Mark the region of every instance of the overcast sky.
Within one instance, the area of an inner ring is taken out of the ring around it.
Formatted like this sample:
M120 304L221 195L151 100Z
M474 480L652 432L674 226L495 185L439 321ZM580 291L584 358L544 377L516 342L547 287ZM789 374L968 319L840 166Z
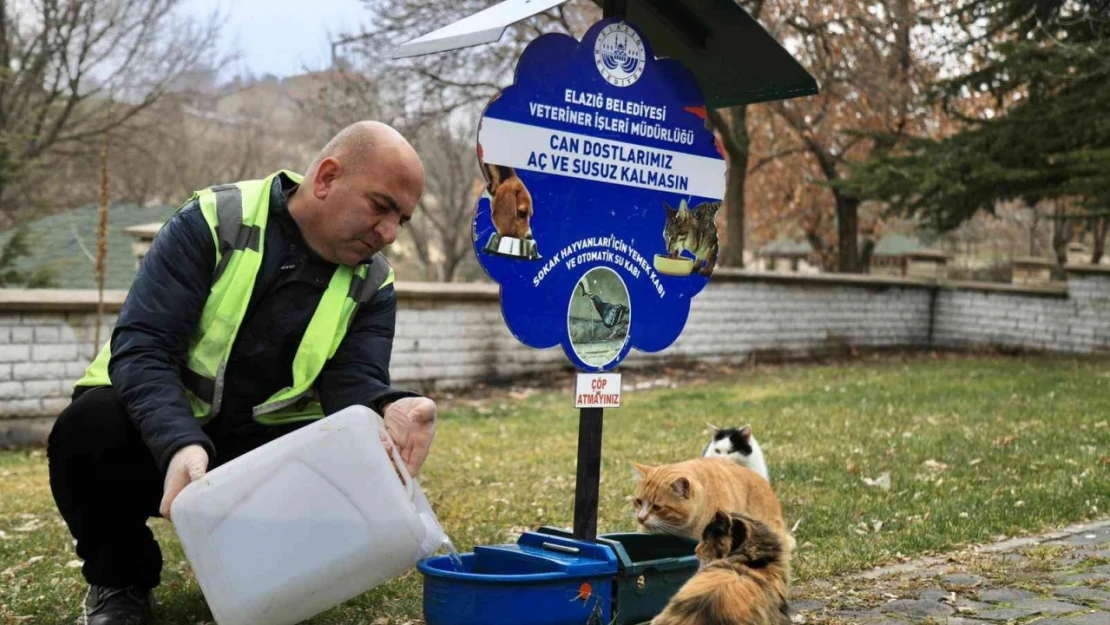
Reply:
M204 0L185 0L181 7L188 13L201 19L217 9L227 18L221 35L224 47L235 46L240 54L239 66L228 70L222 78L230 78L240 66L258 76L269 73L282 77L301 73L304 68L318 70L327 67L330 54L330 39L342 35L360 32L360 25L367 22L365 8L358 0Z

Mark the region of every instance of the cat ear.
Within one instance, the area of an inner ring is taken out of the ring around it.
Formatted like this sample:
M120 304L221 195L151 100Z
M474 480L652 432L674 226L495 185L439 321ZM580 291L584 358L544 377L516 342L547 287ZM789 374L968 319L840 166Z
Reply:
M748 525L746 520L740 517L731 519L731 526L732 548L735 549L746 541L748 534Z
M713 520L708 523L703 531L702 538L703 541L716 540L730 534L730 525L731 521L729 515L722 510L718 510L715 514Z
M691 486L689 479L685 477L681 477L674 481L671 485L672 490L680 497L684 499L690 498Z
M746 425L739 431L739 435L745 440L750 439L752 433L751 430L751 425Z
M633 461L631 464L634 469L634 478L638 479L646 476L651 470L653 468Z
M663 205L669 216L673 217L677 212L678 211L671 207L668 203L664 202Z

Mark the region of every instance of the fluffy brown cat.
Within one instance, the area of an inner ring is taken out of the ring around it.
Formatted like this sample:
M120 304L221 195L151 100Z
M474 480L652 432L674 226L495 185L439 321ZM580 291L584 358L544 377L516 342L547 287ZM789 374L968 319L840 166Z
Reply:
M633 503L637 520L647 533L666 533L700 540L704 529L713 519L718 509L744 513L768 525L782 536L788 552L793 549L793 540L785 530L781 506L768 481L749 469L721 457L704 457L672 464L650 467L632 462L642 477L636 484Z
M652 625L790 625L788 602L789 569L785 550L781 542L779 533L757 520L743 514L718 512L705 529L696 551L704 567L680 588L662 612L652 621Z

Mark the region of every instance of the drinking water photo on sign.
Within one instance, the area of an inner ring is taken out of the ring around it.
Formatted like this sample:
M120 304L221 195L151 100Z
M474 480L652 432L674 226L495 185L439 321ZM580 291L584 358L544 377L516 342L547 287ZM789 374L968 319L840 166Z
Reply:
M576 285L571 299L568 316L568 328L573 349L583 361L592 366L602 366L610 362L618 355L627 339L631 312L627 290L623 281L617 273L605 267L598 267L586 273Z

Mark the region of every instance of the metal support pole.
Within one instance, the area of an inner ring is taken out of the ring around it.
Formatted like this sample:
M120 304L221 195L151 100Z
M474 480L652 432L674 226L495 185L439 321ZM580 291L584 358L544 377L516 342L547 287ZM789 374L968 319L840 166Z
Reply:
M597 510L598 506L603 424L603 408L581 408L580 414L573 533L578 540L595 541L597 532ZM603 17L625 17L627 12L627 0L604 0L603 9Z
M578 450L573 531L576 539L592 541L596 539L602 440L603 408L581 408L580 413Z

